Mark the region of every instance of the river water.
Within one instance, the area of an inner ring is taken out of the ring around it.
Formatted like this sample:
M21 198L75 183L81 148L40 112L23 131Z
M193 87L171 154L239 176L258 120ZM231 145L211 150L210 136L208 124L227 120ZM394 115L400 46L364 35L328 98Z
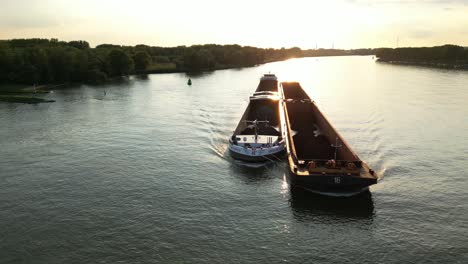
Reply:
M136 77L96 87L86 85L57 90L46 96L56 103L32 105L0 103L0 263L319 263L468 263L468 72L380 64L366 57L304 58L266 64L250 68L223 70L192 76L193 86L187 86L187 74L165 74ZM261 75L268 72L275 73L282 80L298 80L358 155L380 174L382 179L365 194L346 199L320 197L289 186L284 161L258 169L244 168L233 162L226 151L229 136L236 126Z

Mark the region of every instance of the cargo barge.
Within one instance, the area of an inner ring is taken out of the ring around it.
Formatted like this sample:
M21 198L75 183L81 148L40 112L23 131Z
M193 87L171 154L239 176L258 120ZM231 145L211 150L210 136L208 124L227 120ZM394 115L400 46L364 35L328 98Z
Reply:
M301 187L313 192L334 196L351 196L367 190L369 186L377 183L377 175L365 162L361 160L334 128L307 94L297 82L283 82L280 86L280 95L282 99L282 126L286 140L288 166L291 184Z
M278 82L277 77L273 74L266 74L260 78L260 82L254 94L249 99L249 103L239 123L229 141L229 150L230 154L234 159L249 162L277 161L285 152L285 141L280 130L280 98L278 92Z

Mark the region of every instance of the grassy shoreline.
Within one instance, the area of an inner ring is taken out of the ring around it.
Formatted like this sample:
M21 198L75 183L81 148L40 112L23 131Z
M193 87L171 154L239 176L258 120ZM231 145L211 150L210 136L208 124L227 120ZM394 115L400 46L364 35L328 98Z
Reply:
M415 66L419 66L431 68L435 68L453 70L468 70L468 64L462 63L444 62L422 61L403 61L405 60L392 61L376 60L380 63L384 63L398 65Z
M51 89L58 86L56 85L52 85L30 86L14 84L8 84L6 85L0 85L0 102L17 103L35 104L42 103L48 103L55 102L55 100L45 99L38 96L48 94Z
M19 103L33 104L44 103L48 103L55 102L55 100L50 100L32 96L22 95L6 95L0 94L0 102Z

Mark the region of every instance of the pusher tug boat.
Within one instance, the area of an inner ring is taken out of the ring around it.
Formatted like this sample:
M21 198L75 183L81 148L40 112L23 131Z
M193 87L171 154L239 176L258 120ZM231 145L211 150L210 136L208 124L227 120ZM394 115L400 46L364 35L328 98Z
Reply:
M280 92L282 100L282 127L285 133L291 184L301 187L310 191L331 196L351 196L367 190L369 186L377 183L377 175L365 162L361 160L334 128L302 88L298 82L283 82L280 86Z
M273 74L265 74L260 80L260 82L255 92L249 99L249 103L237 127L229 140L229 152L234 159L246 162L261 162L278 160L285 153L285 143L280 130L280 98L278 94L278 82L277 77Z

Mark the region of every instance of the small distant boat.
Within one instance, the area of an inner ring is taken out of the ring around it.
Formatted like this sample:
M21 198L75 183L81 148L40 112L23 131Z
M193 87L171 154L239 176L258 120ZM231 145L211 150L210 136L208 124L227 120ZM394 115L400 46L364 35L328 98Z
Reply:
M187 84L188 85L192 85L192 81L189 77Z
M297 82L281 83L280 90L282 98L282 121L287 133L286 140L291 183L310 191L331 196L351 196L367 190L369 186L377 183L377 175L365 162L361 160L333 127L307 94Z
M229 150L231 155L234 159L249 162L259 162L277 160L285 153L285 142L282 136L280 125L280 102L278 94L278 84L277 77L273 74L265 74L261 79L256 91L250 98L249 103L238 125L229 141Z

